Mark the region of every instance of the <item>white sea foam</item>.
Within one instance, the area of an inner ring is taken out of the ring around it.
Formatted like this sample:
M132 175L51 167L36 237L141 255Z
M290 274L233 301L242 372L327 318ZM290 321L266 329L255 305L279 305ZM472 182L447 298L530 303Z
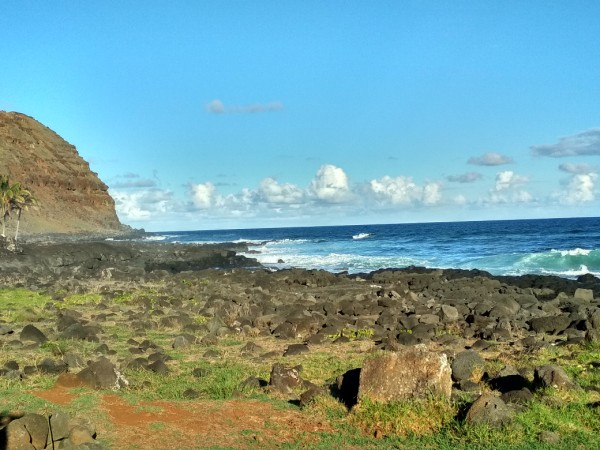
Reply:
M577 248L570 250L551 250L551 253L560 253L562 257L569 256L586 256L590 255L591 252L592 251L588 249Z
M542 274L549 275L554 275L569 278L575 278L582 275L590 274L600 278L600 272L594 272L590 271L586 265L582 265L577 269L572 269L560 271L554 271L542 269Z
M156 235L152 236L147 236L143 239L145 240L150 241L162 241L166 240L166 239L171 236L161 235Z
M369 233L359 233L351 237L355 240L360 240L365 239L371 236L371 234Z
M331 271L348 271L354 273L359 272L376 270L383 267L397 268L412 265L426 265L425 261L413 258L393 256L364 256L349 254L330 253L325 255L307 255L278 252L276 253L261 253L246 256L255 257L262 264L268 266L274 266L278 268L283 268L298 267L310 269L323 269Z

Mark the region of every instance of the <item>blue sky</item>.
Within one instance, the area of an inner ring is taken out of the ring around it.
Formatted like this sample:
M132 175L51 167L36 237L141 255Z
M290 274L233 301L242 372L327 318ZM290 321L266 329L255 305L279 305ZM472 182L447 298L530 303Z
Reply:
M39 120L73 144L109 187L122 222L149 230L174 230L584 216L598 216L600 201L600 73L600 2L594 1L189 1L52 1L4 0L0 5L0 109L25 113Z

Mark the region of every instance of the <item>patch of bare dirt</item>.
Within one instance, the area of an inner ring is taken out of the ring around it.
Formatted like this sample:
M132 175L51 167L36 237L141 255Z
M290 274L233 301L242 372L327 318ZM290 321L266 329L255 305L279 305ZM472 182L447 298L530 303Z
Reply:
M316 441L317 437L311 433L332 431L331 426L327 423L308 416L296 410L278 409L271 403L254 400L240 400L218 401L200 400L180 402L161 401L143 402L134 405L116 394L103 394L98 408L105 413L106 423L96 423L100 439L107 439L110 443L110 448L115 450L143 448L171 448L184 449L189 448L226 447L239 449L254 448L277 448L283 443ZM49 390L33 392L36 396L57 404L65 405L77 398L67 387L58 384Z

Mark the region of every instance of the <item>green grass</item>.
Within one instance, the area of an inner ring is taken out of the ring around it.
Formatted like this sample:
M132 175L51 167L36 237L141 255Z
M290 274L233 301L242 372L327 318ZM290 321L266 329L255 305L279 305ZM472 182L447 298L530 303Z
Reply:
M52 300L50 296L46 294L32 291L21 288L2 288L0 291L0 302L3 320L9 323L26 323L44 316L49 316L48 312L44 311L44 307Z
M600 448L600 407L591 406L600 401L600 393L582 390L560 391L549 389L536 392L533 401L508 425L499 429L482 426L471 426L462 421L460 412L467 406L467 400L447 401L435 399L384 404L362 402L351 411L328 394L318 398L302 411L281 395L255 390L239 390L240 383L252 375L267 380L273 363L279 362L289 367L302 365L301 377L319 385L328 385L347 370L362 366L365 360L380 353L365 351L365 342L359 339L343 344L316 346L307 354L262 360L240 355L240 348L252 339L266 350L283 350L283 342L273 338L232 335L219 339L214 346L195 344L175 350L170 347L174 338L183 331L178 327L164 327L135 331L121 315L98 324L104 329L99 343L52 339L36 349L15 351L7 346L0 347L0 364L15 358L21 366L34 365L47 357L59 360L66 352L74 352L85 360L96 358L94 350L102 341L118 354L113 358L120 362L137 356L130 353L127 339L151 340L173 359L167 362L170 372L164 376L145 370L124 370L124 375L131 383L129 388L116 392L134 406L146 401L162 400L186 403L183 392L189 389L197 390L201 400L253 399L272 403L276 409L293 409L308 419L318 419L332 427L332 432L294 434L294 443L275 443L283 449L409 449L413 448L436 449L577 449ZM486 361L486 370L493 375L506 364L529 369L546 364L560 364L580 386L600 387L600 344L582 346L551 347L526 355L513 354L508 348L500 358ZM48 295L21 289L0 289L0 311L4 321L19 325L38 318L53 321L56 314L49 304L81 310L88 318L103 297L95 293L67 295L58 303ZM18 411L43 412L56 406L33 395L32 391L50 389L56 380L56 375L35 374L19 381L0 376L0 415ZM103 392L73 388L77 398L61 409L74 416L87 415L99 421L107 420L98 409ZM144 300L153 309L165 295L161 286L155 289L146 287L103 302L122 305L124 309L148 311L140 305ZM553 447L539 441L540 432L554 431L561 436L561 442ZM240 432L249 448L261 448L261 443L250 438L261 431ZM200 356L209 349L218 351L220 357L207 359ZM154 432L164 429L164 422L152 422L148 428ZM193 368L206 369L206 375L198 378L192 375ZM369 337L359 329L351 338ZM53 326L42 321L39 329L48 330ZM195 323L204 323L208 318L195 316ZM292 399L297 399L302 389L293 392Z

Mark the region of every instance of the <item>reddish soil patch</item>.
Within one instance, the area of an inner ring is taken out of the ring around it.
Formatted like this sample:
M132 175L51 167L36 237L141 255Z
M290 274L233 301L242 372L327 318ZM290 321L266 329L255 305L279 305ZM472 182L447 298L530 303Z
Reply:
M198 448L216 446L223 446L242 449L250 447L265 448L274 448L284 442L295 442L298 438L310 441L310 433L321 431L331 431L331 427L326 424L305 416L297 411L276 409L269 403L257 401L229 401L143 402L136 406L115 395L104 395L102 402L102 408L107 411L111 422L110 428L112 448L116 449L141 448Z
M48 390L42 391L35 391L30 393L40 398L56 404L62 405L66 405L77 397L69 392L69 388L59 385L55 385L54 387Z
M101 395L101 401L98 408L106 413L106 420L96 424L100 440L106 439L113 450L145 448L169 448L184 449L188 448L225 447L240 449L253 448L278 448L283 442L311 442L318 438L311 433L333 431L330 425L294 410L278 409L271 403L252 400L211 401L207 400L172 402L165 401L143 402L133 405L121 397L113 394ZM68 391L78 383L72 386L68 379L64 378L49 390L32 392L33 395L59 405L67 405L79 396Z

